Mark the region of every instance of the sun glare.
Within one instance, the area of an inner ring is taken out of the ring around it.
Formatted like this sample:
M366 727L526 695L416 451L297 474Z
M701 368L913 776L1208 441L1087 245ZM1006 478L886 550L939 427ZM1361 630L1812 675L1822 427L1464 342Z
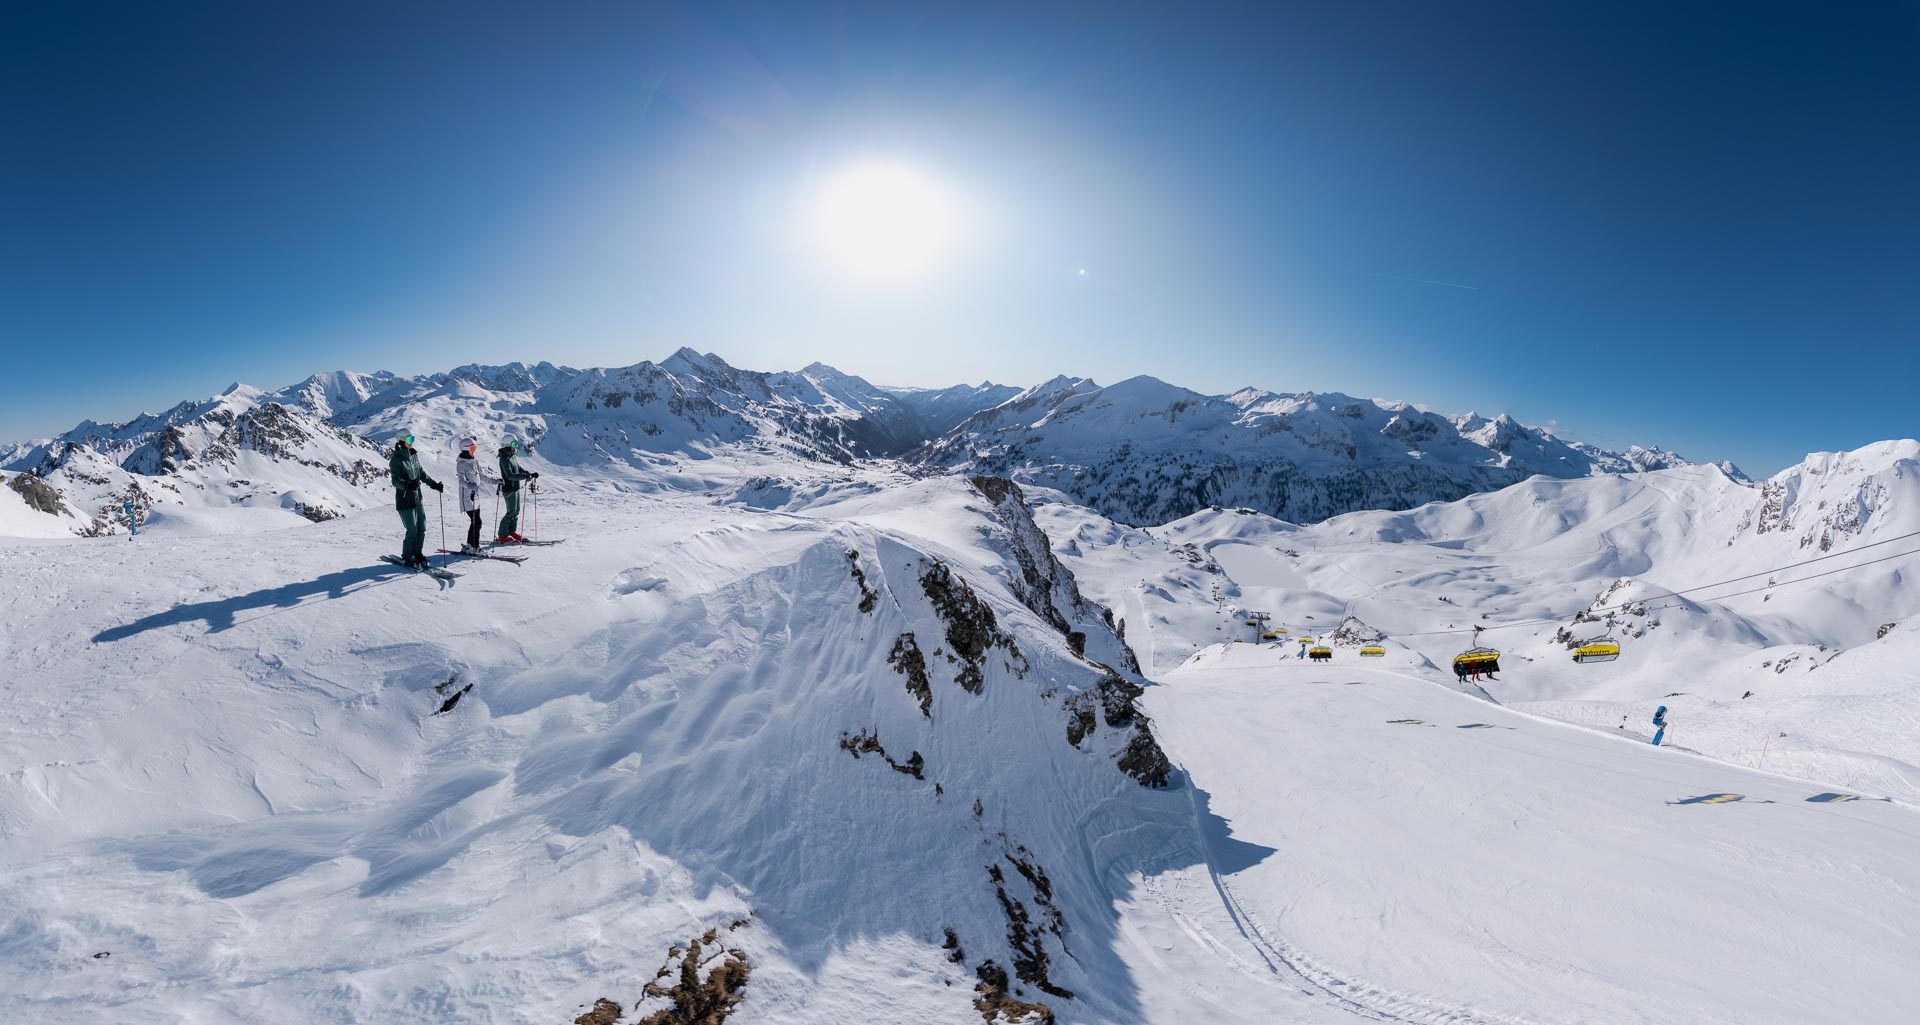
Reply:
M960 207L954 196L933 179L905 164L875 161L847 167L823 182L809 209L809 230L817 250L835 269L858 279L898 281L922 277L938 267L951 253L961 229Z

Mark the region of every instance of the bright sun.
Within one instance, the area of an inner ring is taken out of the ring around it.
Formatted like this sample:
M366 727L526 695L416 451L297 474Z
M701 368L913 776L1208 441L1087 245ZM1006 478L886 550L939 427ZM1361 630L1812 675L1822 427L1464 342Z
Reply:
M873 160L845 168L825 181L809 208L809 233L819 251L835 268L858 279L899 281L924 276L943 262L953 249L962 226L958 202L934 180L905 164Z

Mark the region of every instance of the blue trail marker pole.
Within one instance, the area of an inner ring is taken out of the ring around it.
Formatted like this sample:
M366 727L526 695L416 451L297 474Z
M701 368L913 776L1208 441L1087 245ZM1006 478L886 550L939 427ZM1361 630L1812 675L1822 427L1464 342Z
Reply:
M1653 746L1659 746L1663 739L1665 731L1668 725L1666 718L1667 707L1663 705L1658 707L1651 721L1656 727L1656 732L1651 742Z

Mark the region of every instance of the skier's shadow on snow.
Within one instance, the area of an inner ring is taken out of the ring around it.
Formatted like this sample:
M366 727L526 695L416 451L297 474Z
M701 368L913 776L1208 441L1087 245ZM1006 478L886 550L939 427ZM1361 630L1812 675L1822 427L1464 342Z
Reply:
M316 596L331 599L402 577L413 575L412 571L384 565L371 567L363 566L324 575L309 581L263 589L243 595L180 605L98 633L92 639L92 643L106 643L121 640L155 629L197 621L205 621L208 633L222 632L236 625L238 614L257 609L274 608L268 615L298 607Z

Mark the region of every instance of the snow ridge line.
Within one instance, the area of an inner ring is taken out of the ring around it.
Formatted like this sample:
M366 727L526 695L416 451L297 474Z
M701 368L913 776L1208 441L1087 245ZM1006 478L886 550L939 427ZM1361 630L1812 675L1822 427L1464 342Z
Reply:
M1531 1025L1526 1020L1509 1017L1480 1017L1464 1010L1440 1006L1434 1001L1395 992L1369 984L1349 982L1284 941L1269 937L1256 916L1243 905L1217 869L1204 832L1189 773L1177 759L1174 763L1187 778L1187 798L1206 870L1230 918L1276 976L1290 976L1310 992L1316 992L1347 1010L1373 1020L1415 1025Z

